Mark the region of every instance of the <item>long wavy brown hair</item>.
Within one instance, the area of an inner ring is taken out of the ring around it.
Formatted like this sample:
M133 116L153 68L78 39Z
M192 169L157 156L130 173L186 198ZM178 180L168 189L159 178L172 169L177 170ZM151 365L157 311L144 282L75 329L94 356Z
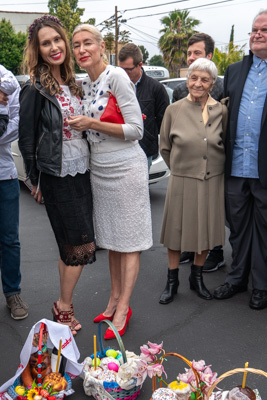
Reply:
M39 53L39 42L38 33L41 28L46 27L53 28L61 37L65 43L66 47L66 56L64 62L60 65L61 75L66 85L69 86L70 92L74 95L82 96L82 89L76 84L72 58L71 55L70 45L65 30L57 22L48 19L39 21L39 19L34 21L33 25L34 27L31 31L24 50L24 54L23 67L24 73L29 74L33 85L35 85L37 77L39 78L42 86L44 87L45 91L52 95L61 93L61 89L59 84L55 78L53 77L51 65L43 60Z

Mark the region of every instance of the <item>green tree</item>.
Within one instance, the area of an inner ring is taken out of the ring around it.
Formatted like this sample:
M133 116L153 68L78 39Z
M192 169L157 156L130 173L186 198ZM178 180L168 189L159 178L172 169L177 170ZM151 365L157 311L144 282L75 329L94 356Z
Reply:
M218 69L218 74L223 76L227 67L227 66L236 62L242 60L242 59L244 55L244 50L245 44L241 47L237 46L234 46L230 48L230 45L227 45L224 50L225 51L221 51L217 48L216 47L212 59L216 65Z
M78 7L78 0L49 0L48 2L49 14L57 16L61 20L63 25L68 33L69 38L71 39L72 33L74 29L77 25L81 23L81 17L86 9Z
M110 49L111 50L114 46L114 42L112 47L111 43L111 39L113 35L113 43L115 40L115 19L113 18L110 20L106 20L100 25L104 26L100 29L103 35L104 40L108 39L109 44L108 45ZM131 42L130 36L130 32L126 30L120 30L121 24L118 24L118 42L124 45L125 44L129 42ZM107 48L107 42L106 44L106 50Z
M141 45L137 47L141 48L140 49L143 55L143 63L147 63L146 62L149 57L149 53L146 48L142 45Z
M165 66L165 65L163 61L163 57L160 55L155 55L151 57L149 61L149 65L158 66L166 67Z
M165 27L159 31L162 35L159 40L159 47L163 54L163 60L172 75L176 75L181 67L186 66L187 43L189 38L192 34L196 33L195 27L199 25L200 21L196 19L189 17L189 11L173 10L175 11L170 12L169 15L162 18L161 23Z
M219 75L224 75L227 66L231 64L241 60L244 56L244 49L245 45L241 46L235 46L234 43L234 25L232 25L231 30L230 36L229 43L224 49L224 51L221 51L217 48L216 47L212 59L216 65L217 66Z
M26 39L26 34L20 32L16 34L13 27L9 21L2 19L0 22L0 64L4 65L8 70L12 71L15 75L20 74L20 66L22 61L23 55L23 48L25 47Z
M115 39L114 32L114 22L109 20L106 20L103 22L104 26L101 31L103 32L104 31L106 32L103 36L105 43L105 49L108 56L109 61L110 60L110 56L113 52L114 54L114 43Z
M124 45L125 44L131 42L130 36L130 32L126 30L119 30L118 40L119 42L120 43Z
M232 25L231 30L229 44L229 50L231 50L234 46L234 25Z

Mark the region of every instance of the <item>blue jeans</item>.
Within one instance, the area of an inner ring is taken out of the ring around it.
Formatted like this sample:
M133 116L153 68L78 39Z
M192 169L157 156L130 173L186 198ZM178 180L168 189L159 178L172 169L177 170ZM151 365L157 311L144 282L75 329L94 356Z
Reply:
M6 297L19 293L20 293L20 284L21 280L20 265L20 253L19 230L19 201L20 189L18 179L13 179L11 180L4 180L0 181L0 261L1 275L3 291Z

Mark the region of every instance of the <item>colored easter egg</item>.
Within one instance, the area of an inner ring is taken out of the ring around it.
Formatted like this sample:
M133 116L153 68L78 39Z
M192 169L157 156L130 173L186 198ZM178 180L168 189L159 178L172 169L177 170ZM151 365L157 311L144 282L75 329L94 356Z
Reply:
M98 367L99 366L101 361L100 360L99 358L96 358L96 366ZM95 366L95 359L92 359L92 366Z
M23 386L16 386L15 391L17 394L22 396L25 392L25 387Z
M114 370L112 371L118 372L119 368L119 367L116 363L112 362L110 362L109 364L108 362L108 366L107 364L109 370Z
M118 354L115 350L111 349L110 349L106 351L106 356L116 358Z

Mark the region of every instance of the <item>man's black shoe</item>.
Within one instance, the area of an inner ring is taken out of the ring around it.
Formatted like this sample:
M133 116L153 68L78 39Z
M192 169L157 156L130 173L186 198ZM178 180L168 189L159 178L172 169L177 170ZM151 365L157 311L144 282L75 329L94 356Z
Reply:
M206 259L203 266L203 272L212 272L217 270L221 267L225 265L225 262L222 249L218 250L212 249L214 250L210 250Z
M253 289L249 304L250 308L259 310L263 309L267 307L267 291L263 290Z
M182 252L180 258L180 264L187 263L194 260L194 252Z
M227 282L215 289L214 294L214 298L221 300L223 299L227 299L232 297L236 294L240 292L243 292L247 290L247 286L239 286L233 285Z

